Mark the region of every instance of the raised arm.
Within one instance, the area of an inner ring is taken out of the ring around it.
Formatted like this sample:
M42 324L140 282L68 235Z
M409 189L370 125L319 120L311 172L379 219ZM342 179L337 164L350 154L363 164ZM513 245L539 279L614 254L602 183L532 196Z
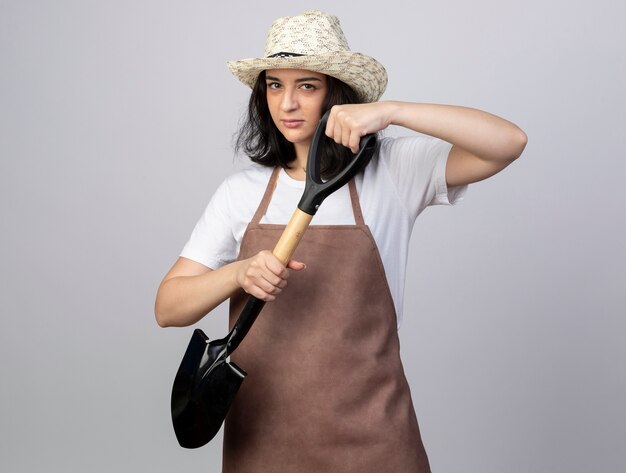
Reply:
M453 145L446 167L446 181L449 186L473 183L487 178L499 172L520 156L527 142L526 134L513 123L489 113L471 108L447 105L425 104L391 101L363 104L333 106L326 130L326 134L356 152L360 137L382 130L391 125L396 125L445 140Z

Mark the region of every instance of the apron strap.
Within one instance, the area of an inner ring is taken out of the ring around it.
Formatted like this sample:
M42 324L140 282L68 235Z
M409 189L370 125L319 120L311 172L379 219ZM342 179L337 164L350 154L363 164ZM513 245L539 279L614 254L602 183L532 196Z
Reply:
M277 184L277 180L279 173L282 168L278 166L275 167L269 180L263 197L250 223L259 224L261 219L265 214L272 197L274 191Z
M356 224L359 226L363 226L365 225L360 204L358 195L356 189L355 179L353 178L348 183L351 200L353 212Z
M275 167L269 180L264 195L251 221L254 224L258 224L266 212L277 184L278 176L282 168L277 166ZM348 184L354 218L356 225L363 226L365 225L354 179L351 179Z

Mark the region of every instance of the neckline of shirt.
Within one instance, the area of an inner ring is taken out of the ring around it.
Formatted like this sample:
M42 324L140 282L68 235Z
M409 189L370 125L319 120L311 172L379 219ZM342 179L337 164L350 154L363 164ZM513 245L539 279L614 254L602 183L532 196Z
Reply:
M287 174L286 170L283 168L280 172L278 178L280 182L295 188L304 189L306 181L302 180L298 180L293 178Z

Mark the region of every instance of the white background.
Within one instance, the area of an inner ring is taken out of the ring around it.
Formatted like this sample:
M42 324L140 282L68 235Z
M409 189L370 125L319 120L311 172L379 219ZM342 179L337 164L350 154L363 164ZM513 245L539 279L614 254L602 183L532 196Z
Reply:
M417 222L409 265L404 324L401 329L403 357L433 472L618 473L626 463L626 369L626 250L625 129L626 39L622 30L626 11L623 2L454 0L438 2L300 1L240 2L117 0L0 0L0 314L0 471L10 473L220 471L220 438L200 450L186 451L177 445L169 419L169 398L172 380L192 329L158 329L152 314L157 284L177 256L215 187L242 162L233 158L231 139L247 100L248 90L229 74L225 61L262 55L266 31L275 18L317 8L339 15L352 49L377 57L388 68L390 83L384 98L464 105L484 109L514 121L526 131L530 141L522 158L494 179L471 186L465 202L451 209L428 209ZM223 306L199 325L213 338L225 334L226 314Z

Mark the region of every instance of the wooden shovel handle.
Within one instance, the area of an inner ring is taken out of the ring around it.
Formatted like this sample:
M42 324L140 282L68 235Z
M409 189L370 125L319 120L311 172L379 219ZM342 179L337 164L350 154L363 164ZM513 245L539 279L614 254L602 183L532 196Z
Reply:
M296 249L311 221L313 216L308 214L297 208L294 212L291 218L274 249L273 254L280 260L282 264L286 266L292 257Z

